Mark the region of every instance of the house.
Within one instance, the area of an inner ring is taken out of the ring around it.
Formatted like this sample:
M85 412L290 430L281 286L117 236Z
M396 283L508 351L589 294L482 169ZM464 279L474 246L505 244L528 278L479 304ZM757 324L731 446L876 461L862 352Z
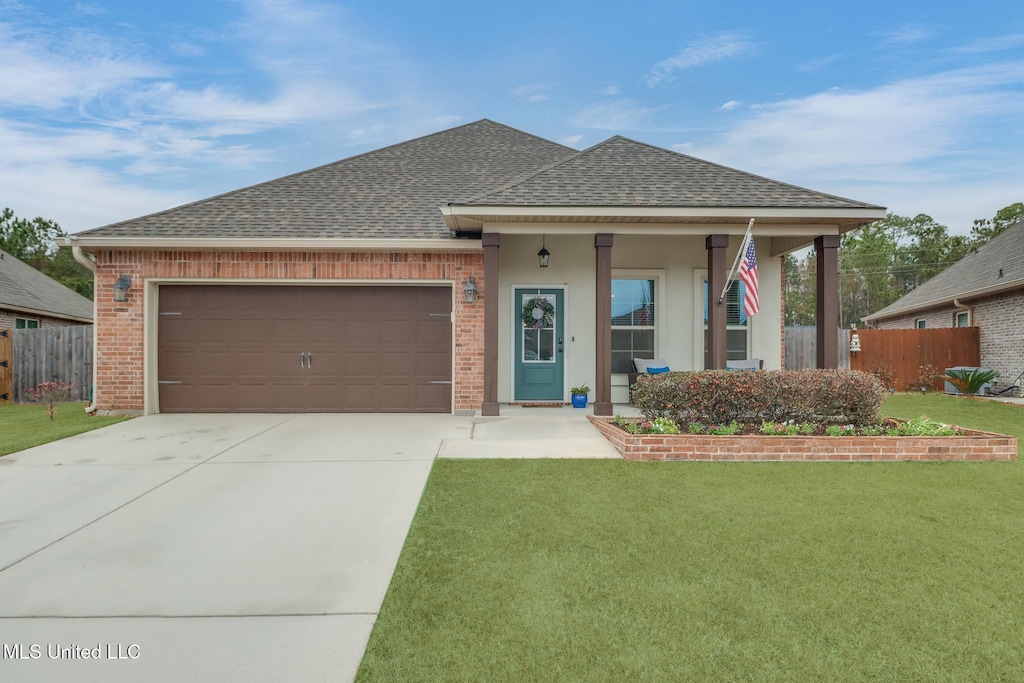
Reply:
M1008 228L1002 233L887 307L864 318L869 325L883 329L908 328L939 328L975 326L979 328L981 366L1000 372L996 388L1011 386L1024 371L1024 220Z
M27 329L88 324L93 323L93 304L90 300L71 290L6 252L0 249L0 329Z
M163 212L80 233L69 240L77 256L96 270L98 306L96 409L144 412L455 411L498 415L500 403L568 401L570 386L587 382L596 414L611 415L613 402L628 401L627 375L632 357L662 357L675 369L724 368L727 358L760 357L768 368L782 367L782 255L817 243L820 316L837 320L836 250L842 233L885 216L884 208L781 183L617 136L581 152L491 121L482 120ZM761 313L749 319L740 315L737 283L722 302L704 306L704 291L720 292L751 217L759 261ZM820 367L836 367L836 343L821 343ZM127 284L122 301L114 301L116 281Z

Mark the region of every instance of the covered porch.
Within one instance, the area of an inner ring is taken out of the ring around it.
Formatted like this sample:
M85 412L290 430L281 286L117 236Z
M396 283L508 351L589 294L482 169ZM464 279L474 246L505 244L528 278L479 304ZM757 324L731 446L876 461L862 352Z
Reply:
M842 232L879 216L829 216L834 222L788 215L737 212L732 220L682 222L662 223L551 221L480 221L485 276L478 286L484 307L483 416L499 415L503 405L568 402L571 387L587 383L594 415L611 416L615 406L629 403L628 380L633 358L662 358L672 370L725 369L728 359L761 358L765 369L783 368L783 254L814 245L818 264L818 320L838 320L838 249ZM758 259L761 311L754 317L742 313L742 282L726 282L751 216L755 218L753 238ZM818 325L818 368L837 368L836 325ZM540 318L533 318L538 302L543 302Z

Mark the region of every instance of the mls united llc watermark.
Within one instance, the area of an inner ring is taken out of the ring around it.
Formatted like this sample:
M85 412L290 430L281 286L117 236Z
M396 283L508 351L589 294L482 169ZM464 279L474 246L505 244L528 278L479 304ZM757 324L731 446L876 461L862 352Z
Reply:
M53 643L47 644L3 643L3 660L37 660L41 659L60 660L131 660L140 659L141 651L139 644L98 644L94 646L64 645Z

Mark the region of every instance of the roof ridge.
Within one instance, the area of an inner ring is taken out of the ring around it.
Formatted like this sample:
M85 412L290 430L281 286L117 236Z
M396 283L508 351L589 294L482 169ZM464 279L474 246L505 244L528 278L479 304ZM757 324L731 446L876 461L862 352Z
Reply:
M709 166L737 173L742 175L789 188L811 193L815 195L848 202L866 208L886 208L876 205L868 204L842 196L826 193L789 183L721 164L673 150L623 136L616 135L608 141L617 138L661 152L677 156Z
M464 200L464 204L469 204L489 196L500 193L524 183L535 177L586 154L619 138L627 140L618 134L582 150L576 150L565 158L548 164L541 168L526 175L516 179L500 187L468 199ZM454 201L448 204L455 204Z
M565 147L561 144L486 118L478 120L401 141L382 147L373 149L311 168L269 179L261 182L200 199L163 210L85 230L74 234L83 236L94 231L112 228L192 207L198 206L281 181L302 176L346 163L374 154L456 131L476 125L486 123L502 127L547 143Z
M581 156L586 150L581 151L577 150L563 158L545 165L536 170L515 179L499 187L491 189L481 194L476 195L460 202L449 202L448 205L461 204L470 204L486 197L497 194L522 184L539 175Z

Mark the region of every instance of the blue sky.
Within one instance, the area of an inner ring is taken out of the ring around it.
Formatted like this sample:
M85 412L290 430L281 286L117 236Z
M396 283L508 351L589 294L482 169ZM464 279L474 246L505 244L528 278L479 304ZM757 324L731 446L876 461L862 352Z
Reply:
M43 215L74 231L130 218L311 167L399 141L486 117L581 149L618 134L800 185L883 205L900 214L928 213L960 234L1008 203L1024 200L1024 3L999 0L976 5L959 2L615 2L313 2L305 0L52 1L0 0L0 204L23 216Z

